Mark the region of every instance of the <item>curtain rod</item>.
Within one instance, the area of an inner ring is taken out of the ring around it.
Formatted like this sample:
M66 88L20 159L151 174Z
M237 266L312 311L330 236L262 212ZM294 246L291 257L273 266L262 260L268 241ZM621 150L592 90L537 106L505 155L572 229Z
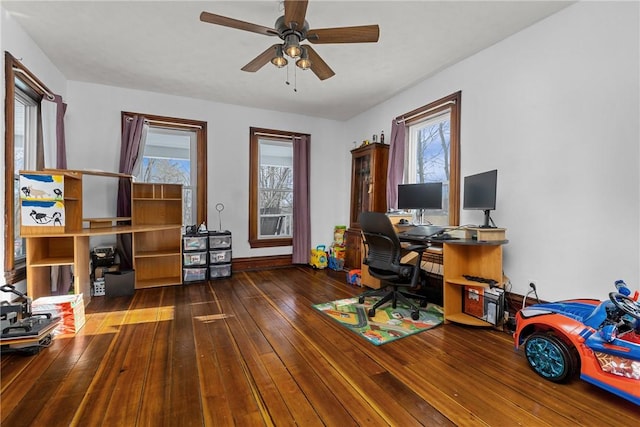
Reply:
M412 119L428 113L432 111L436 110L444 106L457 103L453 100L452 100L445 102L431 108L418 112L415 113L408 117L404 117L403 115L396 117L396 122L399 123L406 122Z
M189 124L165 121L154 120L150 119L145 119L145 121L149 124L160 125L164 124L165 125L170 125L177 126L194 128L198 129L202 129L202 127L198 125Z
M275 137L283 139L301 139L301 137L299 136L288 135L274 134L258 132L255 132L255 135L260 136Z
M184 123L173 122L148 119L144 118L145 123L153 125L167 125L185 127L193 128L198 129L202 129L202 126ZM127 121L132 121L133 119L132 117L127 115L126 118Z
M32 76L22 69L20 68L12 67L13 71L21 74L24 76L40 89L46 96L51 101L55 100L55 96L51 93L51 91L42 84L37 81Z

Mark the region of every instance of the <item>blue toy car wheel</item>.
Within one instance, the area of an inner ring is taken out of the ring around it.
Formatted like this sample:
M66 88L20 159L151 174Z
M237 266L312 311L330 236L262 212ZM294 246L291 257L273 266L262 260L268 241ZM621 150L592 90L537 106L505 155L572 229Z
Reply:
M546 379L555 382L564 382L570 379L574 375L577 365L577 358L574 351L570 348L560 339L552 333L542 333L538 332L532 334L527 340L525 344L525 355L530 366L537 374Z

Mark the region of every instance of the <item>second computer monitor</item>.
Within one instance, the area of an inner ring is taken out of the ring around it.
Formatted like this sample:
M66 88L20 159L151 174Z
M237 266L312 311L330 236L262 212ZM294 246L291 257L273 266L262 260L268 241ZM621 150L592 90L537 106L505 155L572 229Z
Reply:
M398 209L416 209L435 210L442 209L442 182L438 182L434 183L400 184L398 187Z

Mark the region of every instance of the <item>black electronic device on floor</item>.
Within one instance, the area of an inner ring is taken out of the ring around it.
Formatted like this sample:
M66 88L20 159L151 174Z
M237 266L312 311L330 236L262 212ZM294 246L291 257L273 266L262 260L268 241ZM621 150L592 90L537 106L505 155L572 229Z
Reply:
M49 346L52 340L52 333L61 318L57 317L53 318L50 314L39 314L33 315L31 312L31 299L25 294L15 289L14 285L4 285L0 287L1 291L15 294L22 298L21 302L15 303L3 302L0 306L0 354L13 353L20 353L30 355L36 354L43 348Z

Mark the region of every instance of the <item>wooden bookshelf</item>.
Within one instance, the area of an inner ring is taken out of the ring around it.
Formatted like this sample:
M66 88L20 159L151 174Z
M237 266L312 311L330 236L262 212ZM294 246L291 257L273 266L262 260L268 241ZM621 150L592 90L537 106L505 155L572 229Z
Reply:
M21 200L21 209L36 210L36 214L22 216L20 231L26 241L27 293L33 299L51 294L50 285L51 266L73 265L74 273L73 289L76 294L84 294L85 303L90 302L90 237L117 234L132 234L136 289L158 286L177 285L182 283L181 266L182 185L177 184L162 184L132 183L132 216L128 218L82 218L82 176L87 175L131 179L129 175L97 171L86 171L49 169L44 171L20 171L21 181L25 183L24 187L35 187L24 191ZM123 221L130 221L132 225L118 225ZM39 189L35 183L44 182ZM55 217L60 219L54 223Z
M175 225L166 229L151 229L147 231L134 233L133 237L134 259L134 268L136 272L136 289L182 283L181 235L182 211L182 186L177 184L134 183L132 189L132 226L137 227L168 225Z

